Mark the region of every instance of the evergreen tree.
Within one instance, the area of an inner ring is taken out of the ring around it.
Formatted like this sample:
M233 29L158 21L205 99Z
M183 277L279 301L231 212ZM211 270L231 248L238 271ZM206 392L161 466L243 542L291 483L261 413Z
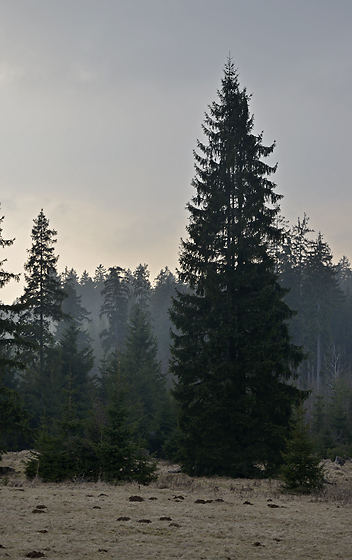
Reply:
M78 329L78 345L82 348L90 344L91 340L86 327L91 320L89 316L90 314L81 302L81 297L78 292L80 286L79 284L77 275L74 269L69 270L66 268L64 273L61 276L63 289L66 296L62 304L62 309L66 316L66 320L59 323L55 334L57 339L60 339L67 326L67 322L72 322Z
M282 454L284 463L281 467L281 474L284 482L283 489L291 493L304 494L308 494L315 490L321 489L323 484L323 468L319 465L320 461L318 457L314 454L314 444L310 439L303 407L300 406L296 408L292 423L292 433L291 437L287 442L287 451Z
M15 389L16 383L14 376L15 369L24 367L19 354L26 346L23 330L18 320L18 315L23 310L20 304L7 305L0 301L0 453L9 448L15 449L17 436L20 433L28 436L29 432L28 425L29 417L24 408L23 401ZM5 271L4 266L6 259L0 260L0 289L12 280L18 281L20 275ZM3 228L1 227L4 217L0 217L0 247L3 248L11 246L15 240L4 239L2 234Z
M145 309L147 309L149 305L149 301L151 289L151 286L149 278L150 274L147 264L140 264L135 270L132 275L131 281L132 301L132 307L137 304Z
M336 270L337 278L340 289L350 298L352 297L352 272L351 265L349 259L344 255L339 261Z
M170 352L170 334L172 325L169 314L169 310L171 306L172 299L176 294L177 281L174 275L166 266L164 270L163 268L155 279L150 299L150 308L153 330L157 338L158 346L158 357L161 363L162 373L167 374L171 355Z
M101 298L101 294L95 283L86 270L85 270L82 275L79 282L79 290L78 292L81 297L83 307L91 312L95 316L99 316L101 306L102 302Z
M26 405L33 419L33 425L38 425L43 414L56 414L60 403L60 387L61 389L59 350L55 346L54 334L55 326L58 322L65 318L62 308L62 303L65 297L57 270L58 257L54 253L57 231L49 229L49 223L42 210L34 221L31 234L32 240L32 245L28 251L28 259L25 265L25 278L26 282L21 300L26 310L21 314L21 320L29 340L35 348L26 354L26 369L21 375L20 390Z
M307 262L312 248L313 242L308 238L308 234L314 231L308 227L309 219L305 213L303 219L298 218L297 224L291 228L284 236L285 241L279 263L279 281L287 291L285 298L287 305L297 313L292 318L290 326L290 333L295 343L300 346L304 343L305 326L303 305L304 287Z
M332 322L333 310L340 296L337 281L335 268L332 262L332 254L330 248L324 240L320 232L317 238L313 244L306 262L304 292L302 310L303 317L305 325L305 335L304 344L305 348L309 353L309 361L311 365L311 371L315 373L315 384L317 392L319 392L321 383L321 376L323 368L323 357L328 351L333 340L332 333Z
M93 281L96 289L98 293L102 293L101 292L104 288L105 280L107 279L108 273L108 272L105 267L101 264L96 268L94 275Z
M91 342L97 364L105 356L101 345L101 339L100 334L105 327L107 322L104 317L101 318L100 313L101 307L103 303L103 299L101 294L104 284L104 280L101 278L105 278L106 274L105 268L101 265L97 269L95 275L96 281L91 278L87 271L84 271L79 283L79 288L77 292L81 300L81 304L87 311L89 315L89 320L86 325L86 330ZM95 371L96 375L99 371Z
M57 262L59 257L54 254L57 231L49 229L49 223L42 210L34 221L31 235L32 239L32 247L28 251L28 259L24 267L26 272L25 277L26 283L21 301L25 304L27 311L24 318L29 327L30 338L38 343L38 350L39 372L42 378L44 369L45 348L53 343L53 336L50 328L52 323L63 319L62 303L65 297L57 271Z
M160 447L160 424L164 406L166 402L165 379L161 373L160 364L157 358L157 342L152 333L148 315L141 305L135 305L128 323L126 336L125 347L121 354L121 371L126 383L128 400L130 404L130 420L134 428L134 433L138 440L143 441L150 451L157 451L156 447Z
M60 410L56 417L49 418L45 416L40 427L37 431L37 437L35 443L35 450L26 464L25 472L29 479L39 475L44 482L58 482L79 477L96 480L98 476L96 472L98 468L94 446L85 438L83 421L78 416L75 404L75 392L72 388L72 377L70 373L66 378L65 401L61 403Z
M155 464L150 462L140 450L140 442L136 442L133 437L131 426L130 410L127 406L126 381L121 374L120 360L117 354L111 354L105 366L105 387L109 390L106 410L106 418L97 447L97 452L101 468L102 477L108 481L127 480L136 480L141 483L147 483L155 477Z
M258 474L260 464L268 474L278 467L288 430L292 404L299 398L299 391L288 383L292 376L292 368L297 367L302 357L301 350L290 343L287 324L292 315L283 298L286 291L278 284L275 272L274 249L281 242L282 232L275 224L281 196L275 193L275 184L268 178L277 168L262 161L273 153L274 146L263 146L262 135L253 134L253 118L249 113L247 91L240 88L233 62L229 59L225 67L218 101L210 106L203 128L207 143L198 142L198 151L195 155L196 174L192 184L197 192L187 206L190 213L187 241L182 241L180 257L180 279L192 289L191 293L179 293L173 303L171 317L178 332L173 334L171 370L177 379L174 394L180 405L179 423L183 436L180 443L180 458L186 471L198 475L213 475L247 476Z
M67 328L64 332L59 344L60 349L61 367L61 376L64 381L70 379L71 391L75 398L77 414L82 419L91 407L90 398L92 387L92 382L89 376L94 364L94 360L93 353L89 345L83 347L80 343L80 329L71 321Z
M23 330L18 319L18 315L23 309L21 305L17 303L10 305L6 305L0 299L0 376L4 377L7 369L12 367L20 365L17 356L19 350L25 346L25 341L23 335ZM4 270L4 265L8 259L4 259L0 261L0 290L12 280L19 281L19 274L15 274ZM0 217L0 247L5 248L13 245L14 239L4 239L2 234L3 228L1 227L4 217Z
M124 341L127 318L128 290L128 286L125 277L124 270L120 267L116 267L109 268L109 274L104 283L104 287L102 291L103 300L100 315L106 317L108 322L107 328L102 331L101 335L102 345L106 354L111 351L116 352L122 348Z

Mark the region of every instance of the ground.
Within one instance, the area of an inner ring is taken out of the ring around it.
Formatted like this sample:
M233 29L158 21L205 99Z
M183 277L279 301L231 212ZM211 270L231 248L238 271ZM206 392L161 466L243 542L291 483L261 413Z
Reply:
M161 462L159 479L148 486L126 483L116 486L100 483L93 484L80 481L56 484L44 484L40 480L28 481L23 474L23 461L29 453L5 454L0 466L9 466L16 470L0 477L0 559L45 558L53 560L65 559L143 560L156 559L253 560L259 558L263 560L298 560L303 559L330 560L334 557L350 558L352 547L352 461L341 466L325 461L326 481L323 492L315 496L289 496L280 491L278 481L233 480L228 478L194 479L177 472L177 466Z

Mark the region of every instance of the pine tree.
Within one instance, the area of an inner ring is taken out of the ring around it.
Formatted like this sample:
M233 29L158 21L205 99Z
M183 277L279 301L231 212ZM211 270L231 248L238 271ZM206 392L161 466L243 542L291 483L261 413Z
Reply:
M210 105L203 128L206 143L198 142L198 152L194 153L196 173L192 183L196 193L187 207L191 215L187 229L190 238L182 241L180 257L180 280L189 285L193 292L178 295L173 303L171 317L178 332L173 334L171 369L177 380L174 393L180 407L179 423L183 436L180 443L180 458L186 471L198 475L213 475L247 476L259 474L258 464L269 474L278 466L288 428L292 405L299 397L299 391L287 382L292 378L292 368L298 366L302 357L301 350L290 343L287 324L292 314L283 300L285 290L278 284L275 272L274 249L281 242L282 232L276 225L281 195L275 194L275 185L269 178L277 168L262 161L273 153L274 145L264 147L262 136L253 134L253 118L249 113L249 97L245 89L241 90L233 62L230 58L225 67L218 101Z

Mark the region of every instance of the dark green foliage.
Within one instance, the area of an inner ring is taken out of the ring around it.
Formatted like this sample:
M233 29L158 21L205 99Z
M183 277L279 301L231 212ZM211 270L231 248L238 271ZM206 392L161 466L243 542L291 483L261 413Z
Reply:
M150 308L153 330L158 342L158 357L161 363L161 369L164 374L168 374L169 362L171 356L170 351L170 334L172 325L169 314L169 310L171 307L172 299L176 294L177 281L175 277L167 267L163 268L156 278L154 284L150 299Z
M60 427L58 435L51 433L45 423L41 428L35 446L37 450L29 460L26 465L25 471L28 478L33 478L38 475L45 482L58 482L87 474L81 471L80 466L80 438L77 432L78 424L73 420L66 420Z
M119 267L109 268L109 274L104 282L104 287L102 291L103 303L101 309L100 315L105 316L108 322L108 326L101 333L102 346L106 354L110 352L117 352L123 347L124 341L127 318L128 292L128 287L125 275L125 271Z
M0 454L9 448L16 449L16 441L19 436L24 437L28 440L31 436L31 431L29 425L29 416L27 412L24 408L23 401L17 392L10 388L0 385Z
M74 388L74 379L73 375L68 375L65 403L61 411L60 419L53 422L50 426L45 421L39 431L35 447L36 452L26 465L26 473L29 478L39 475L44 482L68 480L78 478L95 481L100 479L112 482L124 480L135 480L143 484L147 483L154 478L155 466L142 452L133 440L127 419L128 413L124 399L124 392L119 379L119 362L112 355L108 364L109 380L108 385L109 391L107 407L101 408L99 402L93 410L90 421L80 419L76 404L77 400L77 392Z
M253 476L260 472L271 473L278 467L288 428L292 405L299 397L299 393L289 382L302 357L301 350L290 342L287 325L292 314L283 300L285 290L278 284L273 255L282 238L282 231L276 226L280 195L275 194L275 184L267 178L276 171L276 166L268 165L262 161L273 153L274 145L264 147L261 135L253 135L253 118L249 113L247 92L240 89L233 63L230 59L225 67L218 103L210 105L203 128L207 143L198 142L199 153L195 153L196 173L193 183L196 193L189 204L188 240L182 242L180 258L180 280L190 286L192 293L179 293L173 303L171 318L177 330L173 335L171 370L177 381L174 394L180 406L179 422L182 435L180 453L185 470L190 474L207 475Z
M0 299L0 374L4 377L6 373L14 367L22 367L23 365L19 355L22 349L27 346L22 326L19 321L19 315L23 310L23 306L18 303L11 305L5 305ZM19 275L4 270L4 266L6 259L0 260L0 289L2 288L12 280L19 281ZM2 234L3 228L1 227L4 217L0 217L0 248L5 248L11 246L15 240L4 239Z
M121 374L126 382L127 397L130 404L130 420L134 428L133 433L151 452L160 451L162 440L160 429L160 425L166 400L165 379L161 373L160 364L157 358L157 342L152 333L149 317L142 305L138 304L133 308L127 328L125 347L121 354Z
M323 354L326 354L332 341L332 317L334 305L336 304L340 295L337 283L336 272L332 263L332 255L329 246L324 242L320 232L316 240L312 245L312 248L308 255L306 265L305 274L304 297L304 311L303 315L306 328L306 334L304 342L305 347L309 354L309 360L312 365L312 369L315 373L315 381L317 393L319 392L321 384L321 378L323 367Z
M297 313L292 319L290 326L290 333L295 343L303 346L306 356L299 369L299 382L301 387L305 387L319 393L328 384L338 359L340 369L350 369L352 346L350 332L352 325L351 303L348 298L349 266L347 259L342 260L339 268L332 265L332 252L320 233L314 241L307 237L312 231L308 226L308 219L305 214L303 220L298 219L298 224L286 232L284 249L279 256L278 268L280 273L280 283L289 290L284 299Z
M20 396L15 390L17 384L14 375L16 368L23 368L23 363L20 354L27 346L24 336L23 329L18 320L18 315L23 309L20 304L6 305L0 301L0 453L4 452L7 448L16 449L18 437L30 437L30 431L28 423L29 419L29 415L24 408L23 402ZM12 280L19 281L19 275L5 271L4 266L6 259L0 260L0 289ZM3 229L1 227L4 217L0 217L0 247L3 248L11 246L14 240L7 240L3 238L2 233Z
M68 322L72 322L79 329L78 338L78 344L80 348L90 345L91 340L87 331L87 327L90 321L89 315L90 314L81 302L81 297L78 292L80 287L76 273L72 268L69 272L66 268L64 273L61 275L62 285L65 295L62 305L62 310L66 316L65 320L59 323L55 335L55 336L58 341L61 337L63 332L67 326Z
M345 457L350 457L352 450L352 392L351 379L345 375L334 380L329 393L325 398L325 406L322 412L322 427L319 431L316 425L314 432L317 436L323 456L334 460L337 455Z
M130 307L132 308L136 305L138 305L145 310L149 307L149 300L151 292L151 286L149 278L150 274L147 264L141 265L140 263L133 273L131 277L131 288Z
M330 422L327 399L321 395L317 395L314 401L311 425L311 430L315 443L315 449L319 457L323 458L327 456L327 450L333 446L333 439Z
M133 441L131 431L128 425L128 412L126 408L124 391L116 374L114 383L111 389L111 393L107 409L107 422L103 429L101 442L98 448L98 455L101 466L102 476L105 480L111 481L130 480L136 480L140 483L147 483L154 478L155 469L155 465L148 460L146 456L136 445Z
M28 251L28 259L24 267L26 272L25 277L26 283L21 301L26 307L27 311L22 316L22 320L26 323L29 339L36 343L38 348L38 367L41 377L44 373L46 348L53 343L53 337L50 328L52 322L63 320L62 303L65 297L56 268L58 257L54 253L57 231L49 229L49 223L42 210L34 221L31 234L32 240L32 247Z
M310 440L308 426L305 419L304 407L300 406L295 409L291 425L292 429L291 437L287 442L287 450L282 455L284 462L280 470L284 484L283 488L286 492L301 494L308 494L314 491L321 489L323 485L323 467L319 464L320 460L314 453L314 443Z
M90 346L80 347L79 343L80 337L80 330L72 321L64 332L59 344L60 351L61 373L62 380L70 379L72 393L75 397L77 412L79 417L83 417L89 409L91 404L90 399L93 389L92 382L89 376L94 363L94 358Z

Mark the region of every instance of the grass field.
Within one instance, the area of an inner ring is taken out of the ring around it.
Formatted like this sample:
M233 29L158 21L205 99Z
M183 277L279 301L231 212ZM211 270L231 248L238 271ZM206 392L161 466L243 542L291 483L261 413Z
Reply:
M113 560L187 559L221 560L264 559L292 560L307 559L328 560L339 557L347 559L352 558L352 461L340 467L329 461L325 464L327 481L322 492L315 496L294 497L280 493L278 481L237 480L226 478L209 478L192 479L184 474L171 472L177 468L161 462L158 480L147 487L126 483L116 486L99 483L76 482L55 484L42 484L39 480L27 481L23 474L23 461L27 452L5 454L1 466L11 466L16 472L0 477L0 558L15 560L26 558Z

